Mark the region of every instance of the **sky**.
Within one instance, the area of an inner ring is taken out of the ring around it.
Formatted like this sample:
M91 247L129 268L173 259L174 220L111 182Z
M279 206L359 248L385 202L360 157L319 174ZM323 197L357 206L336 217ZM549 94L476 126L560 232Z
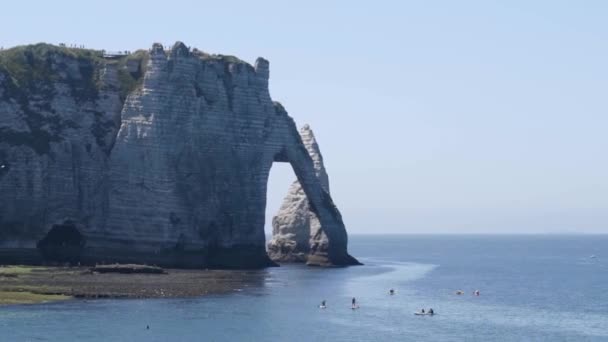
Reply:
M273 99L282 103L299 125L310 124L318 140L330 178L332 195L350 233L608 233L608 19L608 2L604 1L288 1L123 1L54 1L5 1L0 12L0 46L6 47L39 42L81 44L91 48L110 50L133 50L150 47L154 41L169 45L178 40L207 52L235 55L252 64L259 55L270 60L270 89ZM266 230L295 176L288 164L274 164L269 181Z

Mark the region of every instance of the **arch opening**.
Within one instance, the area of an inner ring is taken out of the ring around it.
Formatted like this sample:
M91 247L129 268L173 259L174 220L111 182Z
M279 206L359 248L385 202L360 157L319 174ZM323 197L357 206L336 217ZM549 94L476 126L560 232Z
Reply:
M272 226L273 217L277 214L280 209L284 199L286 191L296 179L295 175L290 164L282 162L273 162L270 170L266 187L265 224L265 234L267 242L273 231L273 224Z

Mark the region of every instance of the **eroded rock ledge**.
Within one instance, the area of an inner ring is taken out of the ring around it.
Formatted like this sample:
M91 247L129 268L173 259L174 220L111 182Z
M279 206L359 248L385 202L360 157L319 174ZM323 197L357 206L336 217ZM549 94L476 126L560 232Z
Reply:
M267 180L272 162L290 162L320 224L318 237L311 240L308 262L320 265L348 265L357 263L347 252L347 234L339 212L315 171L315 163L304 145L293 120L282 106L271 99L268 91L269 63L260 57L253 66L231 56L209 55L178 42L168 51L157 43L151 49L126 55L109 55L99 51L67 48L43 44L13 48L0 52L0 263L40 263L50 256L58 262L146 262L168 267L187 267L256 268L273 264L266 254L263 228ZM42 240L45 250L44 255L37 248Z

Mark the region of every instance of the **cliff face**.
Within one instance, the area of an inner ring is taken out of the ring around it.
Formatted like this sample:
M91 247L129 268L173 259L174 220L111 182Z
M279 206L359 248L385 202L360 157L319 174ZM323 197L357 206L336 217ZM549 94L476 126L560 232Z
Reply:
M272 102L268 90L269 64L261 58L252 66L233 57L208 55L177 43L167 52L160 45L126 56L102 56L98 52L40 45L10 49L0 53L0 262L39 262L41 257L91 262L106 261L147 262L180 267L259 267L271 264L266 254L263 228L268 175L272 162L290 162L323 228L325 241L313 251L321 265L345 265L357 263L348 253L346 232L340 214L315 173L315 166L298 133L295 124L280 104ZM84 240L71 243L71 250L62 250L61 234L67 229L79 230ZM55 245L45 242L45 253L39 253L36 246L46 237L46 241L58 241Z
M271 259L280 262L307 262L314 264L316 260L316 254L318 250L323 250L327 244L328 240L321 227L318 217L311 208L307 197L299 181L296 180L290 187L288 192L277 215L273 217L273 238L268 244L268 251ZM303 143L313 162L316 177L324 190L329 194L329 180L318 144L312 131L308 125L304 125L299 132ZM312 259L309 261L309 254Z

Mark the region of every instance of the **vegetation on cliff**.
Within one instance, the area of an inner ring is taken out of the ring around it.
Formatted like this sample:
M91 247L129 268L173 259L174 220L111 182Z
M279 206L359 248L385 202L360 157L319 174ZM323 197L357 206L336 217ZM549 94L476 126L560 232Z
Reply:
M12 130L6 127L0 128L1 142L7 142L12 145L27 145L39 154L47 154L50 149L50 143L61 141L61 132L67 128L75 128L76 123L66 119L51 105L58 92L57 84L63 84L69 89L71 97L77 104L96 103L103 86L101 79L102 70L111 65L117 67L118 91L121 101L124 102L128 94L134 91L142 82L148 55L143 49L132 54L117 55L107 59L102 50L72 48L41 43L33 45L20 46L0 51L0 99L9 102L14 102L25 115L25 120L30 132ZM98 142L103 142L102 136L108 131L106 126L95 127L99 132Z
M122 103L126 99L127 95L141 87L143 81L145 70L149 56L148 52L144 50L138 50L133 53L120 58L115 62L118 66L118 80L120 84L120 96Z
M0 69L9 74L13 85L12 90L20 93L13 92L8 94L15 98L20 99L29 93L45 91L48 96L53 96L53 82L64 81L70 86L73 96L78 100L82 101L96 97L99 90L99 73L96 72L103 63L102 52L95 50L70 48L41 43L33 45L19 46L9 49L0 52ZM66 67L65 61L70 59L77 61L81 78L74 78L69 73L62 79L61 69Z
M118 66L120 89L125 95L134 90L141 82L148 56L147 50L139 50L131 54L117 55L112 58L104 58L104 51L91 49L71 48L42 43L32 45L19 46L0 51L0 71L8 74L13 84L12 91L31 91L40 90L54 82L59 81L65 82L71 87L73 94L77 100L90 100L96 98L101 87L99 70L105 66L113 64ZM81 77L73 77L69 73L66 77L62 77L61 69L66 67L65 60L72 60L77 62ZM8 93L4 95L17 95L14 93ZM128 64L135 64L134 69Z

